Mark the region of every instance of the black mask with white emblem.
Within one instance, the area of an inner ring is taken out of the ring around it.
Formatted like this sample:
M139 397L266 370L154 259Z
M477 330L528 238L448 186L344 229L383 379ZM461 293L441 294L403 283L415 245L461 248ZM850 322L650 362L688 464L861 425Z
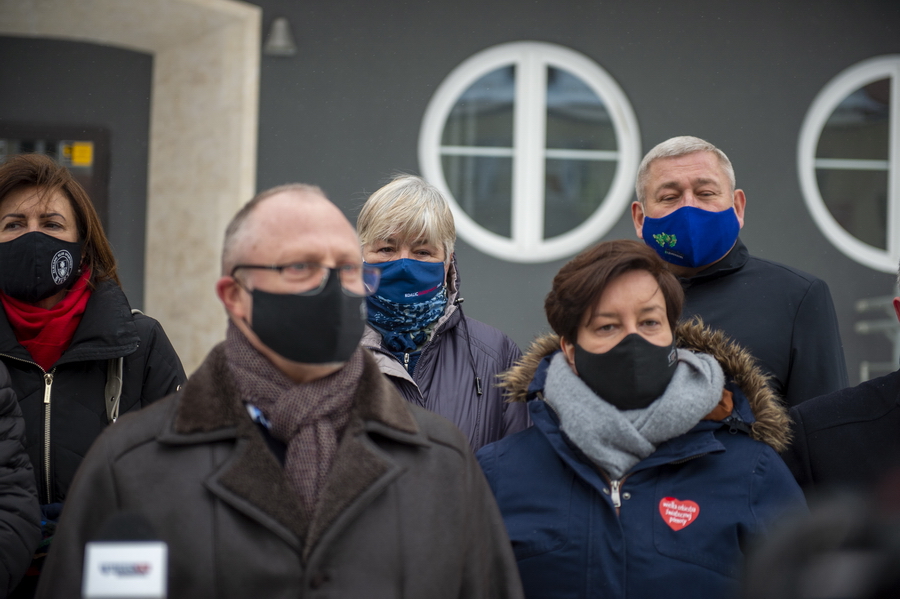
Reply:
M50 297L71 286L78 276L83 242L68 242L35 230L7 242L0 243L0 289L10 297L29 303L34 303Z

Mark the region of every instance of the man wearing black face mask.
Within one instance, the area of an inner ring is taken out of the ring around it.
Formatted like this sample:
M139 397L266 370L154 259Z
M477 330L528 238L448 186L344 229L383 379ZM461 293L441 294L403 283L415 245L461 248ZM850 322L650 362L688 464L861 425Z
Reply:
M631 206L636 235L657 252L681 282L685 292L684 319L699 316L714 329L720 329L751 352L769 376L776 392L790 405L849 386L835 309L827 285L817 277L787 266L752 256L737 235L744 224L746 197L743 191L735 188L734 170L727 156L712 144L693 136L674 137L657 145L644 158L638 170L636 186L637 200Z
M521 589L509 541L491 494L462 434L443 418L407 403L379 371L370 355L359 346L365 320L365 297L377 288L379 270L364 266L355 232L341 212L313 186L290 185L260 193L237 214L226 231L221 276L215 288L230 318L225 342L215 347L181 392L160 402L157 407L123 419L96 443L71 491L38 596L78 596L81 588L83 547L109 514L123 510L140 511L168 545L170 597L237 596L305 596L313 589L335 596L520 597Z

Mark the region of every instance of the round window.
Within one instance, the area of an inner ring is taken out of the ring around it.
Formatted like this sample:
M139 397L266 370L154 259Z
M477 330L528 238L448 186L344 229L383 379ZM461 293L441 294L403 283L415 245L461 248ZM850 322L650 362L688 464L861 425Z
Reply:
M896 272L900 253L900 125L900 54L866 60L844 71L823 88L809 109L802 128L798 149L798 167L802 191L809 210L821 231L837 248L852 259L871 268L890 273Z
M495 257L516 262L544 262L574 254L604 235L617 221L632 198L634 177L640 158L640 136L635 116L622 90L602 68L582 54L557 45L535 42L518 42L493 47L471 57L452 71L435 93L424 116L419 143L419 158L423 176L442 190L451 202L460 236L476 248Z

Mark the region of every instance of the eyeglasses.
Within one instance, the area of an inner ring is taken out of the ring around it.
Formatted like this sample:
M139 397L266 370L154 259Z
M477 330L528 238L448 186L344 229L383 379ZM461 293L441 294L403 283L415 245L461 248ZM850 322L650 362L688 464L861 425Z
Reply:
M323 290L328 280L330 273L337 272L343 292L348 295L360 297L372 295L377 289L380 281L381 270L374 266L366 264L347 264L332 268L316 263L305 263L301 262L281 265L267 265L239 264L234 266L231 272L231 277L236 279L234 274L240 269L252 269L276 271L285 283L298 289L296 295L317 295Z

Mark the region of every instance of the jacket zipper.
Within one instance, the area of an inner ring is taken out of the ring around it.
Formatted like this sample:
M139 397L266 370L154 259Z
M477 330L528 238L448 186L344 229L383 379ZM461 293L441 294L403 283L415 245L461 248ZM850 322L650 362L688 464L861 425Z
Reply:
M51 493L50 460L51 418L51 389L54 377L53 372L48 373L44 372L45 389L44 396L44 457L44 479L47 502L50 503Z
M609 488L608 492L611 498L611 500L616 511L617 516L619 516L622 504L622 497L621 488L625 481L630 475L626 475L619 479L611 479L604 471L597 469L609 484Z
M620 479L612 479L601 469L595 466L596 471L601 474L603 478L609 485L608 492L611 498L614 507L615 507L617 516L619 515L622 504L622 499L621 488L623 483L630 475L626 475ZM546 403L547 407L551 409L559 420L559 414L551 404ZM536 396L539 400L544 400L543 391L537 391Z
M410 356L409 352L404 354L404 359L403 363L405 368L408 373L409 371L409 364Z
M4 357L32 365L40 369L43 374L45 384L44 397L43 401L44 405L44 434L43 455L45 494L46 503L51 503L50 464L50 438L51 426L50 428L51 389L55 368L48 373L41 366L35 362L7 354L0 354L0 356Z
M621 499L620 492L621 480L610 480L610 486L611 498L614 506L617 510L617 514L621 506Z

